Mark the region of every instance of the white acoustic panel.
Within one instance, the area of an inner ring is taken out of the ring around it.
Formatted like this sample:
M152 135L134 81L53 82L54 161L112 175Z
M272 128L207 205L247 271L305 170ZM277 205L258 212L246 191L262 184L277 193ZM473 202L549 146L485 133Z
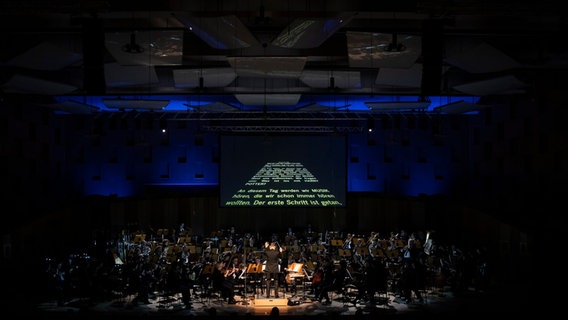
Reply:
M101 109L98 107L89 105L71 100L68 100L60 103L50 104L42 104L42 106L72 114L92 114L99 111Z
M481 109L479 105L461 100L462 101L458 101L448 104L434 108L435 113L436 112L450 114L461 114L473 111L477 111Z
M312 103L307 105L296 109L295 111L304 112L319 112L328 111L332 110L332 107L326 106L316 103Z
M419 101L415 102L405 102L407 101L399 102L364 102L371 111L392 111L415 110L423 110L429 107L430 102Z
M105 45L108 51L120 65L182 65L183 47L183 31L179 30L164 30L160 31L154 30L152 31L114 32L105 33Z
M235 94L236 99L243 105L254 106L283 106L296 105L298 102L301 96L300 94Z
M201 86L200 79L201 77L203 80L203 87L224 87L230 85L235 80L236 76L234 69L228 68L210 68L208 69L177 69L173 70L173 76L176 89L177 88L196 88Z
M70 66L79 62L82 60L82 54L70 51L54 44L47 42L43 42L6 62L8 66L39 70L59 70L65 67Z
M186 27L193 32L210 46L217 49L232 49L245 48L258 45L258 42L254 36L242 22L234 15L229 15L217 17L198 17L180 14L176 14L173 16Z
M50 81L28 76L16 74L10 78L7 82L2 85L3 91L9 93L27 93L32 94L55 95L69 94L79 89L77 87L66 84Z
M471 73L477 74L503 71L517 68L521 65L501 51L486 43L481 41L465 38L451 39L446 40L445 57L446 63Z
M239 111L239 109L229 104L222 102L213 102L213 103L196 106L193 108L199 111L206 112L232 112Z
M135 99L103 99L103 103L109 108L118 109L143 109L156 110L163 109L169 104L170 100L153 100L147 99L149 100Z
M334 17L324 18L299 18L294 20L286 27L282 31L271 43L275 46L285 48L294 48L299 49L310 48L314 48L319 46L326 40L340 29L349 23L355 15L355 13L350 12L346 12Z
M264 77L287 78L299 78L307 60L307 57L229 57L228 61L237 74L238 76L251 77Z
M105 64L104 68L106 85L108 87L114 87L138 85L145 85L158 83L159 81L154 67L147 65L138 65L126 66L115 63Z
M333 81L333 87L342 89L353 88L361 88L361 79L360 72L356 71L335 71L313 70L304 70L300 76L300 80L307 85L313 88L330 88Z
M491 95L514 94L524 93L524 89L528 86L514 76L504 76L500 77L472 82L460 85L453 86L452 88L458 91L466 94L482 96Z
M420 88L422 80L422 64L415 64L408 69L392 68L380 68L376 77L375 84L380 85L398 87Z
M409 68L413 66L421 55L422 38L418 36L401 34L396 34L396 44L399 45L395 48L390 48L393 43L393 34L383 33L359 32L347 31L347 45L349 66L356 68Z

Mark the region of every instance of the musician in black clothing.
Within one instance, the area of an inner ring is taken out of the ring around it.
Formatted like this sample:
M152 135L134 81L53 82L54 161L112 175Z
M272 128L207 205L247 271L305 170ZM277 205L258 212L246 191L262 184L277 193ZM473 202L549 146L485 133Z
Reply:
M182 296L182 301L187 309L192 308L191 301L191 291L193 288L193 281L191 271L189 265L179 264L176 269L178 277L177 282L179 286L179 290Z
M149 304L149 294L151 286L155 282L155 278L154 274L155 268L152 264L148 263L144 263L138 267L139 272L137 282L134 282L137 287L138 292L136 297L131 301L135 304L139 302L143 304Z
M404 259L403 262L400 279L400 285L402 294L407 304L412 301L412 293L414 293L419 302L422 303L423 299L420 290L424 288L425 280L425 271L424 267L419 260L411 259Z
M332 290L335 281L334 272L334 267L333 262L328 259L323 259L321 267L321 281L319 286L317 289L317 293L316 297L319 302L327 305L332 303L331 302L328 292ZM322 302L323 298L326 300Z
M379 258L374 258L370 257L366 260L366 264L364 274L364 280L361 284L360 292L364 293L368 299L371 304L375 304L375 293L380 292L387 292L387 279L388 273L383 261ZM362 294L358 297L362 298Z
M347 261L343 258L340 262L338 269L336 269L331 261L327 261L327 263L324 267L323 284L319 293L318 300L320 302L327 305L331 304L331 300L329 296L329 291L344 291L345 281L350 278L350 274L347 268ZM322 302L323 298L326 300Z
M217 262L213 271L211 281L212 279L212 286L214 290L220 291L221 297L227 300L229 304L236 304L234 288L234 283L224 275L227 271L226 266L226 262L222 261Z
M265 253L267 257L266 267L264 271L266 276L266 297L270 299L270 291L272 281L274 284L274 294L275 298L279 298L278 292L279 284L280 268L280 264L281 254L283 250L281 247L277 247L276 241L271 243L265 242Z

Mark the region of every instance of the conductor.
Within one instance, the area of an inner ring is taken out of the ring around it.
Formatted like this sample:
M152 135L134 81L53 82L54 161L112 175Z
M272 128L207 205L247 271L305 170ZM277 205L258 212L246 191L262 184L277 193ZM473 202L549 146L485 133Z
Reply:
M281 254L283 250L281 247L277 246L275 242L265 242L265 251L267 258L265 270L266 278L266 297L270 299L271 281L274 285L274 297L279 298L278 292Z

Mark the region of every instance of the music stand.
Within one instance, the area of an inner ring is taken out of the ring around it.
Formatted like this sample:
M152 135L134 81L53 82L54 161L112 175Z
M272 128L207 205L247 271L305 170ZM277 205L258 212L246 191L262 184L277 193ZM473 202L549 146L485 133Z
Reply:
M237 279L243 279L244 281L244 286L243 290L244 290L242 302L243 305L248 305L250 304L247 297L247 288L248 276L248 272L250 264L248 265L247 266L245 261L244 270L244 271L240 273L240 274Z
M248 274L246 275L250 274L253 276L254 288L254 295L258 294L257 293L258 285L260 283L259 278L261 279L261 275L262 271L261 264L256 264L252 263L247 266L245 273Z
M134 243L144 242L145 240L145 236L147 235L143 234L136 234L133 240Z
M258 282L259 282L261 290L261 294L263 291L263 284L264 286L266 282L265 281L267 277L267 273L265 272L266 266L266 262L259 264L257 267ZM265 293L268 294L268 287L266 287L266 289Z
M302 273L303 263L298 263L294 262L292 265L292 267L291 271L295 273L301 273L301 271Z
M213 273L214 269L214 265L210 264L206 264L208 265L205 265L203 270L202 273L204 275L209 275Z
M304 263L297 263L295 262L291 264L290 263L289 268L286 269L288 275L286 276L290 278L290 282L293 282L294 285L297 289L297 279L301 277L302 283L302 289L303 291L302 296L305 297L305 271L303 267ZM297 295L297 291L296 294L294 295Z

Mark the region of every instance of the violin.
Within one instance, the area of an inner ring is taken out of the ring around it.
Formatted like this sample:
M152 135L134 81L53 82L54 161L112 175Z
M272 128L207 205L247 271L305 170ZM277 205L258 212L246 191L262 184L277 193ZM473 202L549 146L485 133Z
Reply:
M235 273L239 270L236 268L227 268L225 271L224 276L226 277L230 277L234 275L235 275Z
M243 268L241 268L237 265L229 268L226 268L225 273L224 272L225 277L236 277L240 275L242 270L244 270L244 266Z

